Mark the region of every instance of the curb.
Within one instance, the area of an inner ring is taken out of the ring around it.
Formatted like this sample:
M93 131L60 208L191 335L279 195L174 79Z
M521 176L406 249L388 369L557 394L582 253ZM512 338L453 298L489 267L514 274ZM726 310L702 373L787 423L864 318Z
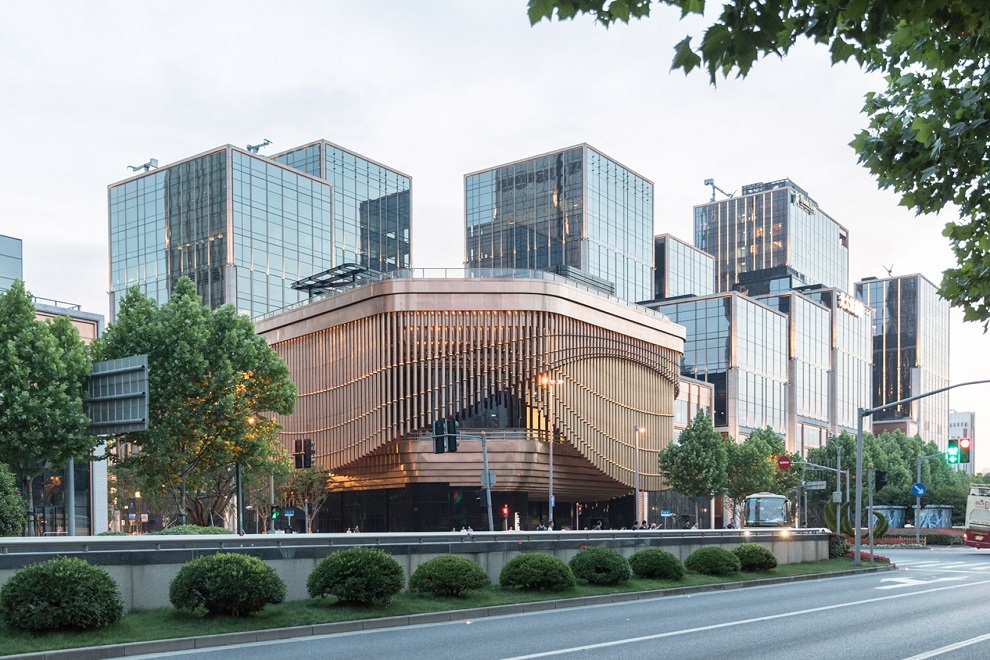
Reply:
M770 578L692 587L677 587L660 590L642 591L494 606L479 608L340 622L181 638L126 643L104 646L44 651L2 657L14 660L101 660L146 654L188 650L230 645L292 639L314 636L434 623L441 623L487 617L661 598L714 591L724 591L751 587L843 577L893 570L896 566L892 565L829 573Z

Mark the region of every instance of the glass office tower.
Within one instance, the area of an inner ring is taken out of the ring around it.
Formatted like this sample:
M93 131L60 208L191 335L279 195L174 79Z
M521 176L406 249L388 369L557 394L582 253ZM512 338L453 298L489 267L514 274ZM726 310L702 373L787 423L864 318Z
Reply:
M0 235L0 291L6 290L13 284L14 280L20 279L23 280L23 262L22 241L16 238Z
M714 294L714 260L712 256L669 234L661 234L654 238L654 299L666 299L689 295L702 296Z
M111 317L125 292L133 286L160 303L166 302L176 281L183 276L192 277L205 304L214 309L225 303L234 304L240 313L256 316L304 299L307 294L290 289L290 283L332 267L334 250L332 186L326 181L233 146L228 145L136 176L109 186L110 270Z
M714 388L713 419L716 429L740 441L754 430L769 427L783 435L787 433L788 333L788 320L787 316L739 293L731 293L666 302L658 301L645 305L670 316L671 320L686 327L686 339L681 368L683 376L711 383Z
M800 286L817 284L842 289L848 289L848 231L819 208L818 204L802 189L788 179L744 186L740 196L699 205L694 208L695 245L715 257L716 292L735 290L742 282L744 294L757 295L781 292Z
M411 193L411 177L342 148L325 140L321 140L272 156L274 160L329 182L333 187L333 266L352 263L380 272L410 267Z
M920 274L879 279L868 278L856 284L856 296L873 310L873 408L882 405L946 387L949 383L949 303L938 296L937 287ZM919 434L926 441L935 441L941 450L946 450L948 437L948 393L946 392L873 414L874 432L899 429L910 435Z
M466 267L488 269L522 269L551 271L633 303L652 298L653 236L653 183L589 146L584 144L509 164L465 175L466 243Z

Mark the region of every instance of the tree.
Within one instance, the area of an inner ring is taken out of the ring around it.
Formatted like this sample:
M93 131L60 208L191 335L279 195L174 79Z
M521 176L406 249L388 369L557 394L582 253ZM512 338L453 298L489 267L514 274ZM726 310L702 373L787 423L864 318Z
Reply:
M658 465L661 473L675 491L693 497L713 497L724 494L727 482L727 455L726 442L718 432L714 430L712 419L705 411L700 411L681 433L678 441L667 446L658 456ZM695 519L698 514L696 501Z
M771 492L781 494L787 494L796 487L798 478L794 470L779 470L777 463L778 457L786 453L783 438L769 427L755 431L741 443L727 442L727 482L725 493L733 502L735 508L746 496L759 492ZM795 454L793 460L799 460Z
M17 536L23 528L25 521L25 515L26 503L18 494L15 483L15 477L5 464L0 463L0 536Z
M295 406L296 390L283 361L254 330L252 323L227 304L214 312L204 307L191 279L181 278L175 285L169 302L160 307L134 287L123 298L117 319L96 343L95 352L100 360L147 353L149 364L149 428L146 432L122 434L116 442L131 449L120 463L144 480L143 490L159 489L168 494L176 506L181 525L189 514L198 525L209 524L226 509L234 493L233 472L237 462L250 471L267 464L277 442L278 423L264 413L289 414Z
M864 109L870 124L851 141L860 161L876 177L879 187L900 193L901 204L919 213L937 213L951 204L958 210L959 222L948 222L943 233L948 239L959 266L944 271L940 294L953 305L962 309L966 320L983 322L985 332L990 322L990 201L984 193L990 186L990 13L984 0L762 0L758 2L725 2L717 20L707 27L697 49L688 35L675 46L672 67L687 72L703 66L713 84L732 73L745 77L756 61L768 55L785 56L802 37L828 46L833 63L854 60L867 70L884 73L887 86L882 92L867 94ZM534 24L546 18L570 19L579 14L590 14L606 26L649 16L653 4L680 9L681 17L704 14L705 0L529 0L529 18Z
M18 279L0 298L0 407L0 461L10 466L21 476L21 491L28 500L29 510L33 510L33 479L49 466L62 467L72 458L84 460L101 441L97 436L88 435L88 419L83 410L84 381L92 368L89 355L76 330L66 316L48 322L37 320L32 296Z
M329 472L321 468L311 467L293 471L289 479L289 488L296 498L306 509L306 533L312 533L314 522L319 510L329 497L328 484ZM311 513L309 509L310 504L313 505Z

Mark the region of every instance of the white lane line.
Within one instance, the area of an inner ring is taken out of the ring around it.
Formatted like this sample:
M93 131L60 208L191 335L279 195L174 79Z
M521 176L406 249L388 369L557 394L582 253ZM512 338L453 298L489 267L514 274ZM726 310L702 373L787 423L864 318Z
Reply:
M903 659L906 660L922 660L940 655L975 644L985 641L990 640L990 634L986 634L966 640L965 640L916 655Z
M923 595L942 591L990 584L990 580L939 587L907 593L902 593L803 610L734 621L631 638L567 648L520 656L514 656L503 660L527 660L624 645L738 626L787 618L826 611L908 597Z

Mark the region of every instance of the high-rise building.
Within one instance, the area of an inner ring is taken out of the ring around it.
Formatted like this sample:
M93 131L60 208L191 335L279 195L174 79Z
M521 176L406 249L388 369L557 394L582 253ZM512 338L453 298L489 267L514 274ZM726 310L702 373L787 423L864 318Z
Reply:
M823 211L808 193L788 179L765 183L755 183L743 187L741 196L701 204L694 207L695 246L715 257L715 291L739 290L750 295L777 293L801 286L819 284L844 290L849 286L848 261L848 231Z
M948 435L949 439L957 439L967 438L970 440L969 453L969 463L961 463L956 466L959 470L974 474L976 473L976 452L975 413L971 411L949 411L949 424Z
M353 264L374 271L409 267L410 178L320 140L271 159L228 144L109 186L111 316L125 291L134 286L153 299L164 303L179 277L190 276L207 306L214 308L229 302L241 313L257 316L305 299L308 293L291 289L292 283L343 264Z
M653 238L653 183L586 144L580 145L465 175L466 243L466 266L479 269L518 269L550 271L632 303L652 298Z
M669 234L662 234L654 237L654 300L666 299L689 295L703 296L715 293L714 284L714 261L711 255Z
M856 296L873 310L873 408L947 387L949 383L949 304L938 295L937 287L921 274L883 278L868 278L856 283ZM910 435L918 434L926 441L935 441L941 450L945 450L948 438L948 393L944 392L873 414L874 433L899 429Z
M11 286L15 280L19 279L23 280L22 243L21 239L0 235L0 291L4 291Z

